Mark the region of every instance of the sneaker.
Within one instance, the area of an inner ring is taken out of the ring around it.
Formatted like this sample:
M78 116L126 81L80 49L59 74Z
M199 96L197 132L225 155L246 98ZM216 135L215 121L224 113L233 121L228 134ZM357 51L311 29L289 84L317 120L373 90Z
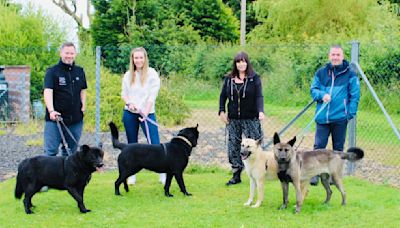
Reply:
M47 192L49 188L47 187L49 186L43 186L40 190L40 192Z
M127 181L128 185L135 185L136 181L136 177L137 176L133 175L127 178L129 179Z
M159 182L164 185L165 185L166 179L166 173L160 173Z

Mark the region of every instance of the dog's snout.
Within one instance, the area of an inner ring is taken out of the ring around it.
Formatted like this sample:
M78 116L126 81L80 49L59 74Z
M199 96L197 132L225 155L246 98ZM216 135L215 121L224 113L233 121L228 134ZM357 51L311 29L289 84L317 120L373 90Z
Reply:
M104 166L104 164L103 163L99 163L99 165L98 163L96 167L100 168Z

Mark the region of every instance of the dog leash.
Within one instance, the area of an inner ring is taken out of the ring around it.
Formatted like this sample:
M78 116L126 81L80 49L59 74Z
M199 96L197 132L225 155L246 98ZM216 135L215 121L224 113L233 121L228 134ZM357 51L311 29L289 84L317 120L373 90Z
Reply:
M145 125L146 139L149 145L150 143L151 145L151 141L149 131L149 127L148 122L149 122L154 125L158 127L159 127L158 123L148 117L149 116L144 115L143 111L141 109L137 108L133 109L137 111L137 114L139 114L144 122ZM133 113L129 108L127 110Z
M71 149L69 147L62 130L61 124L63 125L67 132L74 142L78 145L77 141L70 130L69 129L64 122L62 117L60 116L56 116L56 122L58 130L62 139L63 145L65 149L66 150L68 155L71 155L72 153Z
M144 114L140 109L137 109L138 112L141 116L144 121L146 133L147 138L146 136L146 138L148 142L148 144L151 144L151 140L149 130L148 122L149 122L156 126L157 128L158 126L158 124L147 116L145 115Z
M315 121L315 120L317 117L328 105L334 98L334 96L332 96L333 92L333 89L335 80L335 76L333 72L333 70L331 75L332 77L331 87L328 94L332 97L331 98L328 102L324 102L322 105L322 106L319 111L315 114L313 118L306 126L306 127L301 130L296 136L297 137L301 138L301 140L296 149L299 147L302 142L304 138L304 136L309 130L311 126ZM337 95L336 93L335 97Z

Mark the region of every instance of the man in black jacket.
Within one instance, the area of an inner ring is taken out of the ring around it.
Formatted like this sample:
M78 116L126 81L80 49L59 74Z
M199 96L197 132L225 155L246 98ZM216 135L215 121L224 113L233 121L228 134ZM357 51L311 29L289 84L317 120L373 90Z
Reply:
M86 91L87 85L84 71L82 67L75 65L76 49L74 44L70 42L62 44L60 51L60 61L55 65L49 68L46 73L44 81L44 99L46 106L46 110L44 134L44 151L47 156L57 156L62 139L57 126L56 120L58 116L61 116L64 122L76 140L76 141L70 136L66 130L62 127L66 141L72 153L74 153L77 149L78 143L81 136L83 125L83 118L85 110L86 98ZM64 147L62 150L62 155L67 156L68 154Z

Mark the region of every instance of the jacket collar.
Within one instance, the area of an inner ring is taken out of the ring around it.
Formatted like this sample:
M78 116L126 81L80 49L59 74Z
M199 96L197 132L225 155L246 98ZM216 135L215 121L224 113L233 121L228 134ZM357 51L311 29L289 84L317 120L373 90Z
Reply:
M71 67L72 69L75 65L75 63L74 61L72 65L67 64L63 62L62 63L61 57L58 64L58 65L62 67L62 68L66 70L70 70Z
M341 65L337 66L332 66L331 62L330 64L329 62L327 65L328 72L332 72L333 71L336 76L337 76L345 72L349 69L349 64L347 60L343 60L343 63Z

